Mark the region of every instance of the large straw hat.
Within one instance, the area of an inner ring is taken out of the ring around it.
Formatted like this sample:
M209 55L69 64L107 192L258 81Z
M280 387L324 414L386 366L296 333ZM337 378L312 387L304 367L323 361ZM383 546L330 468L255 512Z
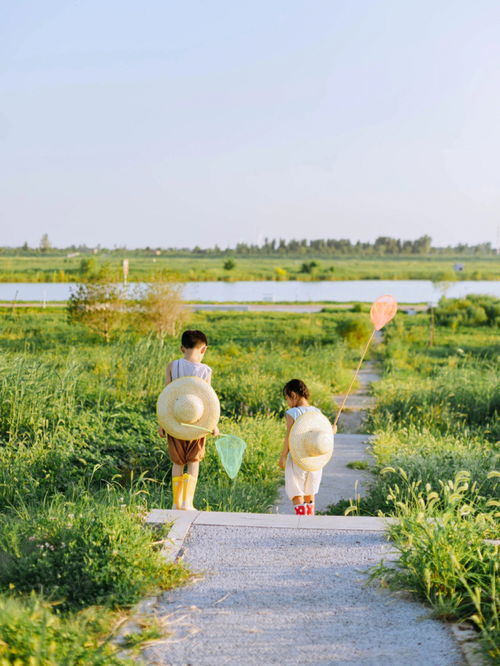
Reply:
M333 436L332 427L329 421L320 411L312 410L304 413L297 419L291 429L289 436L289 448L293 461L304 471L312 472L322 469L329 461L333 453Z
M159 423L167 433L176 438L189 441L203 437L207 432L211 432L217 424L220 416L220 407L218 398L212 387L201 378L193 376L187 376L176 379L166 386L160 395L157 402L157 412Z

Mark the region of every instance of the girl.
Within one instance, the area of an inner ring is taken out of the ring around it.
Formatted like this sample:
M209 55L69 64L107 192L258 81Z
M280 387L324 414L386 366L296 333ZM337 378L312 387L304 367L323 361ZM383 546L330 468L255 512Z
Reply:
M309 411L315 411L321 413L319 409L309 405L309 391L304 382L299 379L293 379L284 386L283 393L289 408L285 415L287 430L281 455L279 461L279 466L285 470L285 489L288 496L292 501L297 515L315 515L315 496L318 491L322 476L322 469L307 472L302 469L293 461L289 451L289 435L292 427L297 418ZM336 427L331 429L336 433Z

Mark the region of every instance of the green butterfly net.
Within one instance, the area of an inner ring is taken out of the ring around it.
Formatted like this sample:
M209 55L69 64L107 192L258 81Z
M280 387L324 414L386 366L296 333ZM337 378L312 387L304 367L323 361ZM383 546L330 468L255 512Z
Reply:
M245 441L234 435L226 434L221 436L216 440L215 444L221 463L229 477L233 479L236 477L240 469L245 451L247 445Z
M234 479L237 475L241 466L245 450L247 446L246 442L235 435L221 433L215 444L222 465L230 478ZM190 427L207 432L211 431L193 424L181 423L181 425Z

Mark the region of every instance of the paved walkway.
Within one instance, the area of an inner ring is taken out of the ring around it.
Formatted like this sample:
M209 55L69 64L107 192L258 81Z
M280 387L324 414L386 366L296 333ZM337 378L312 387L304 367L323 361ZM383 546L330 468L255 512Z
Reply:
M158 599L154 612L171 633L167 638L146 648L142 657L151 665L207 665L328 664L357 666L457 666L462 664L459 650L446 625L429 618L429 611L417 603L389 593L376 585L368 585L365 571L383 558L391 558L391 547L384 536L382 520L375 518L317 516L308 520L294 516L154 511L149 518L155 523L178 515L177 542L171 546L171 557L179 550L188 567L202 576L186 587L166 593Z

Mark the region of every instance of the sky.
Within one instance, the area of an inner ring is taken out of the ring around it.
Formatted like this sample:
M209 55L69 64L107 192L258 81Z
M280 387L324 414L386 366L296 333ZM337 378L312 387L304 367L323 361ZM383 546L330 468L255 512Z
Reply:
M491 0L254 0L245 3L232 0L3 0L0 9L0 245L37 245L45 232L54 245L153 247L233 246L237 242L260 243L265 238L346 238L369 241L384 235L410 239L429 233L436 245L496 242L500 223L500 1Z

